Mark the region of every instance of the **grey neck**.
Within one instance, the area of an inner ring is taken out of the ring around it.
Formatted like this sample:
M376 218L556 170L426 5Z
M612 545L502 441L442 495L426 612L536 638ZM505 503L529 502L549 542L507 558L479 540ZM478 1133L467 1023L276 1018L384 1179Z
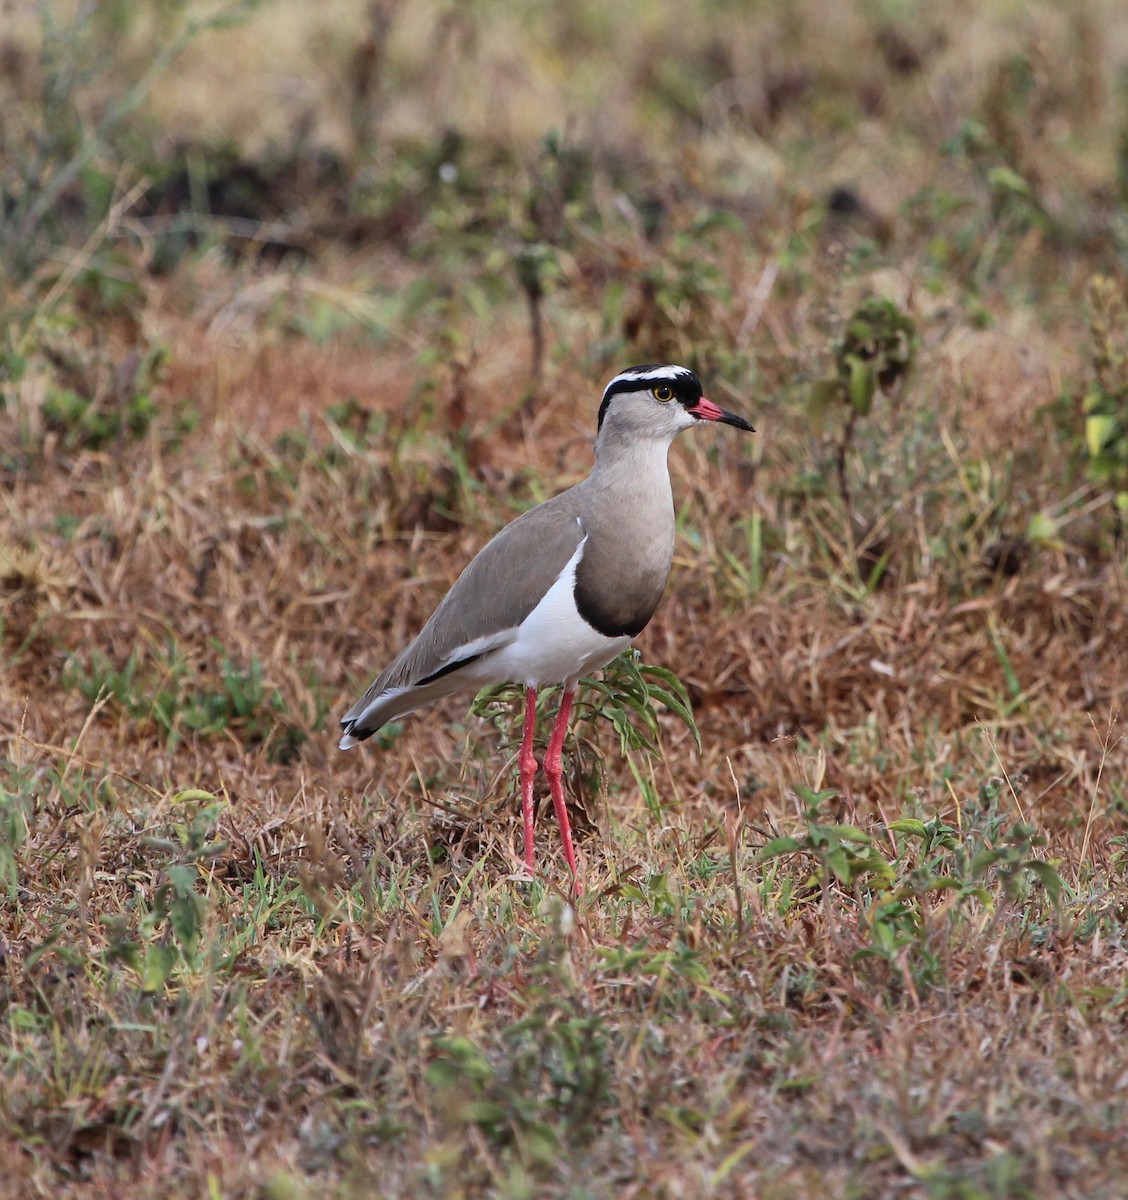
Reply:
M668 438L641 438L635 441L600 447L593 472L575 493L588 542L577 572L576 601L584 618L607 636L636 636L646 624L661 598L672 560L674 540L674 508L667 464Z

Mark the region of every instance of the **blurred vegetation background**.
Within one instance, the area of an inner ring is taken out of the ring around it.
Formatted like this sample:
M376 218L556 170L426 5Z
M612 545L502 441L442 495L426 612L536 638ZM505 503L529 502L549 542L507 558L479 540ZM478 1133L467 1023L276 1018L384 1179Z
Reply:
M0 385L29 436L51 427L141 430L169 331L124 332L161 292L166 309L189 296L211 306L209 330L260 320L317 339L362 338L435 391L445 368L529 395L542 383L547 357L598 378L632 356L683 360L771 403L789 391L821 432L845 327L858 302L877 295L923 327L925 353L960 360L958 389L1007 392L986 407L997 421L1073 405L1053 416L1073 476L1112 487L1123 510L1128 471L1117 320L1128 238L1128 26L1116 1L961 4L943 10L910 1L659 4L412 2L39 3L7 0L0 37L0 167L4 326ZM106 321L83 323L100 350L70 351L70 375L50 363L49 345L77 309ZM136 393L120 416L89 411L93 397L111 389L94 365L108 356ZM207 277L217 263L234 270L242 295L219 297ZM1051 541L1059 527L1052 513L1033 532Z
M175 255L171 217L226 218L284 221L294 234L333 240L406 234L424 223L472 217L555 243L564 223L573 226L594 183L622 189L645 229L690 195L756 228L786 210L801 230L805 211L866 216L879 246L928 223L934 269L980 248L969 209L1050 230L1084 248L1103 237L1110 252L1123 254L1123 207L1128 180L1125 122L1127 35L1116 0L1076 3L960 3L943 11L909 0L848 3L705 0L678 7L638 0L619 5L361 0L228 3L41 3L7 0L2 33L4 254L27 267L94 231L118 203L113 240L156 237L165 267Z

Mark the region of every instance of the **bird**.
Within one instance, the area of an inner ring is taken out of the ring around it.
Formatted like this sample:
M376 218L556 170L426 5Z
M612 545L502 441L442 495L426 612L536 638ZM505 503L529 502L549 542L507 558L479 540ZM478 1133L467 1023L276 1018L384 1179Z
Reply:
M642 632L658 606L670 573L675 541L675 519L667 453L674 436L702 422L717 422L755 433L751 423L709 401L695 372L679 365L645 364L622 370L606 384L598 411L594 466L586 479L518 516L493 537L465 568L420 631L341 718L340 748L345 751L375 734L383 725L453 693L511 682L525 687L525 713L519 764L525 867L534 874L535 705L539 687L563 685L562 697L543 761L565 856L574 880L579 876L563 792L562 751L580 678L606 666Z

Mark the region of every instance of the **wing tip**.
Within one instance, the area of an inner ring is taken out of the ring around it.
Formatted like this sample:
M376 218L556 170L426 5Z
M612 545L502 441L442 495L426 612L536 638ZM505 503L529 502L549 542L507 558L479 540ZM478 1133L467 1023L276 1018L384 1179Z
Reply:
M356 720L346 717L340 722L343 728L343 732L338 744L340 750L345 751L350 749L362 740L364 735L357 736L356 731Z

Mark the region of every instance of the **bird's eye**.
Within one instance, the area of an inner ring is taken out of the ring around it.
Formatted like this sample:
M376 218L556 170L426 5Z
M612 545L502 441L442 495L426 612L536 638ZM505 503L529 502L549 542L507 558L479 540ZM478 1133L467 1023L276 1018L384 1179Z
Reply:
M657 386L652 389L652 394L656 400L664 403L670 401L673 397L674 393L672 388L668 385L663 384Z

